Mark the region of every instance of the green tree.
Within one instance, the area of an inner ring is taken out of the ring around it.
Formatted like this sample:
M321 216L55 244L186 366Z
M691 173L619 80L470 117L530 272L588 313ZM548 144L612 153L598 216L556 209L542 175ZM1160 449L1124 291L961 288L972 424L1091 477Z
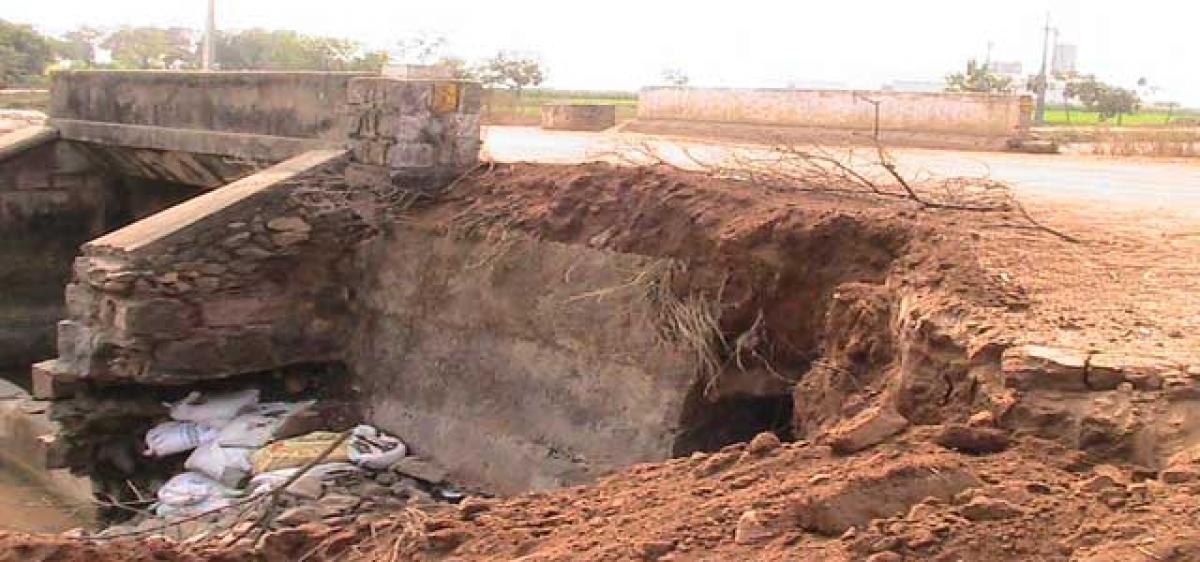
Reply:
M954 73L946 76L946 91L956 92L1006 93L1012 90L1012 82L1011 78L993 73L989 69L987 64L979 65L976 60L972 59L967 62L966 72L962 73Z
M230 70L320 70L327 71L360 70L379 71L388 59L387 53L380 51L364 52L360 43L346 39L306 35L290 30L249 29L240 31L218 33L214 42L215 60L219 68Z
M505 87L515 92L519 98L524 88L540 85L546 78L540 62L532 58L523 58L501 50L495 57L483 61L477 69L478 78L485 86L494 87Z
M117 66L124 68L147 69L162 69L194 66L196 58L196 48L195 31L184 28L129 27L124 27L108 35L100 45L104 48L111 51L113 59Z
M470 67L464 59L456 57L442 57L434 65L449 69L453 77L460 80L478 80L476 69Z
M0 87L24 84L37 80L45 73L47 67L54 62L53 43L46 37L36 31L29 25L13 23L0 19Z
M1141 107L1141 100L1137 93L1131 90L1117 87L1099 81L1094 76L1088 75L1069 81L1064 88L1064 98L1078 100L1087 110L1097 112L1102 121L1115 117L1119 125L1122 121L1123 115L1136 113Z
M65 34L59 44L58 52L61 58L80 63L86 66L96 65L96 49L103 41L105 34L98 29L87 26L83 26Z

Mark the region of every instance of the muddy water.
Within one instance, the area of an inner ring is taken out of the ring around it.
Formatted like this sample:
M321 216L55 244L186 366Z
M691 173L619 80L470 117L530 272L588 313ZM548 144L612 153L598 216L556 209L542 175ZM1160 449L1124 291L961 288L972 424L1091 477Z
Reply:
M27 469L9 462L4 455L0 453L0 530L17 530L35 532L57 532L88 525L83 516L73 512L76 506L65 505L63 500L59 499L47 490L28 473ZM6 379L23 388L28 388L28 371L20 372L0 372L0 378Z
M78 527L84 527L87 523L82 517L72 513L73 506L66 505L28 477L23 470L10 464L0 457L0 529L36 532L58 532Z

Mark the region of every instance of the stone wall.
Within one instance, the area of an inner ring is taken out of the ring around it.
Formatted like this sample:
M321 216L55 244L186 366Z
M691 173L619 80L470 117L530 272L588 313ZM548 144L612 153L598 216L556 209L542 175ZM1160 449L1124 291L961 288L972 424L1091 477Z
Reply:
M363 283L359 286L349 364L363 387L369 421L403 436L419 454L430 456L449 469L453 480L505 493L579 483L626 464L670 458L680 432L687 396L694 383L695 360L677 344L662 341L647 285L629 280L646 278L664 263L653 258L526 239L502 242L461 238L399 226L390 235L374 239L362 252Z
M942 93L771 89L673 88L645 88L639 95L638 120L665 120L771 126L782 126L871 132L875 124L875 105L867 100L879 101L879 126L882 131L891 131L1010 138L1026 136L1030 123L1028 101L1021 96L1008 94Z
M75 261L73 278L65 291L69 317L58 325L58 361L42 368L61 382L84 381L177 384L269 369L290 364L328 360L339 355L347 295L335 272L353 233L344 232L340 214L317 216L289 195L297 185L339 181L347 159L345 151L324 151L306 154L152 216L85 244L84 255Z

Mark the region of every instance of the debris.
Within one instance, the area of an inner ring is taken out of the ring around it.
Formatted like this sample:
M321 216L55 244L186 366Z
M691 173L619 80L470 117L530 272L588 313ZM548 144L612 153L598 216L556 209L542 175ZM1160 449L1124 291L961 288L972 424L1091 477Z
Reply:
M436 463L430 460L417 457L406 457L392 465L391 469L397 473L409 476L413 478L434 484L444 482L447 476L447 471L442 467Z
M269 444L251 454L252 473L257 474L288 468L297 468L316 458L331 444L339 439L340 435L332 432L319 431ZM344 447L328 456L328 462L349 462L349 449Z
M170 478L157 492L159 504L155 512L160 517L184 515L209 511L232 504L238 494L235 490L201 474L194 472L185 472Z
M1009 519L1020 516L1024 513L1020 508L1005 500L980 495L973 498L966 504L958 508L962 516L972 521L988 521Z
M880 406L872 406L833 428L825 437L834 451L840 454L849 454L871 447L904 430L908 425L908 420L891 408Z
M982 455L998 453L1008 448L1011 440L1006 432L998 428L955 424L949 424L944 427L935 438L935 442L946 448L974 455Z
M778 533L770 528L766 517L762 512L755 510L749 510L742 513L737 522L734 538L735 543L745 545L758 543L771 538Z

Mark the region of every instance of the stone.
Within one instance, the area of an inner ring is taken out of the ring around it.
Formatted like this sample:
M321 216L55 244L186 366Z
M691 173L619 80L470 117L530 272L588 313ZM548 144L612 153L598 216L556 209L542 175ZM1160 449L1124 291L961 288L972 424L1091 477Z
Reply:
M1175 364L1160 358L1116 353L1097 353L1090 357L1087 370L1087 382L1089 387L1095 390L1113 390L1122 382L1129 382L1138 390L1156 390L1162 388L1162 374L1178 368Z
M228 248L234 248L242 245L246 243L250 240L251 234L250 232L240 232L225 238L220 242L221 246Z
M273 245L286 248L306 241L310 238L308 232L280 232L272 234L270 240Z
M416 168L432 168L437 162L433 145L426 143L398 143L389 149L387 157L388 167L409 169Z
M908 425L908 420L892 409L879 406L874 406L863 411L849 420L844 421L832 429L826 436L827 442L837 454L849 454L871 447L904 430Z
M777 532L770 527L766 516L758 510L749 510L742 513L737 522L734 535L734 542L741 545L748 545L762 542L776 536Z
M749 444L747 448L748 453L755 456L764 456L774 451L780 447L781 441L778 436L771 432L762 432L755 436Z
M281 513L275 518L275 522L283 526L292 527L307 523L314 522L321 518L317 508L311 505L305 505L287 509Z
M31 393L34 398L40 400L55 400L72 397L83 387L77 378L71 375L63 369L57 359L52 359L34 364L31 368Z
M1089 355L1084 351L1035 345L1023 345L1006 349L1001 356L1001 373L1007 386L1021 390L1039 389L1054 390L1087 391L1088 387L1085 383L1085 368Z
M1195 465L1186 465L1181 465L1171 466L1160 471L1159 475L1159 479L1166 484L1181 484L1200 480L1200 468Z
M973 426L957 424L947 424L938 434L935 438L936 443L946 448L973 455L982 455L998 453L1008 448L1010 444L1010 438L1006 432L998 428Z
M903 558L901 555L893 551L884 551L873 554L866 558L866 562L902 562Z
M636 548L640 557L645 560L656 560L664 556L675 548L674 542L670 541L653 540L643 541L638 542Z
M445 481L448 472L442 467L433 461L416 457L405 457L392 466L392 470L397 473L409 476L430 483L439 483Z
M986 427L995 425L995 415L989 411L979 411L970 416L966 424L971 427Z
M354 188L373 188L391 184L391 177L389 169L385 166L381 166L357 163L352 163L346 166L345 177L348 186Z
M692 471L694 477L701 478L713 475L726 469L734 465L740 457L732 452L718 452L710 456Z
M1005 500L983 496L977 496L964 505L958 508L959 513L964 517L972 521L982 521L1005 520L1020 516L1024 513L1020 508Z
M272 231L279 232L308 232L313 228L303 218L292 216L285 216L271 219L266 224L267 228Z
M379 121L378 132L380 136L401 142L417 142L422 138L427 119L417 117L401 115L391 115L383 118Z
M154 336L158 338L180 337L190 332L197 324L196 310L190 305L180 300L164 298L153 298L144 300L122 300L117 303L113 324L120 336L133 339L142 336Z
M330 493L321 498L317 503L317 507L320 517L325 518L335 517L345 515L354 511L362 502L361 498L344 494Z
M458 509L461 516L468 519L472 518L474 515L485 512L490 510L492 506L491 502L482 498L472 496L463 499L458 505Z
M1117 485L1117 482L1111 477L1107 475L1096 475L1080 483L1079 489L1085 492L1096 493Z
M259 260L269 258L275 256L272 251L260 247L258 246L250 245L248 246L240 247L234 252L240 257L253 260Z

